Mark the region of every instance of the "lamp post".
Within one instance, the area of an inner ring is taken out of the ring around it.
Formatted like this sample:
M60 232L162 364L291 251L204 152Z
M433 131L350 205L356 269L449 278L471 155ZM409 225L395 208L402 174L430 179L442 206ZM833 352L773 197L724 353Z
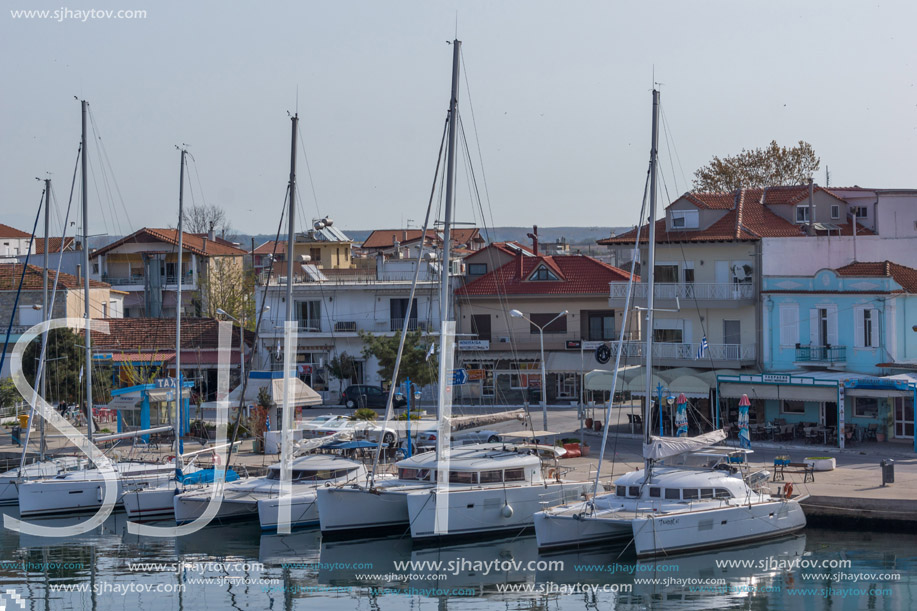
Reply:
M510 315L515 318L521 318L527 321L539 330L541 362L541 400L543 416L543 430L548 431L548 423L546 401L546 382L545 359L543 337L544 333L544 329L558 319L567 315L568 310L564 310L543 326L537 324L527 317L519 310L514 309L510 311Z
M419 401L421 397L421 392L417 384L411 382L409 378L407 378L404 383L407 412L406 431L407 444L406 453L406 457L412 457L411 432L410 426L411 420L411 403L412 395L415 401ZM395 396L401 396L400 391ZM414 392L412 393L412 388L413 386Z

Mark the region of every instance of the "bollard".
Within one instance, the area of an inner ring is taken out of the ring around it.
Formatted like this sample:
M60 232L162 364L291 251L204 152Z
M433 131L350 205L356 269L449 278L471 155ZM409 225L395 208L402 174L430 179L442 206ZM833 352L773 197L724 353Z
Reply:
M894 483L894 459L884 459L879 463L882 471L882 486L886 486L888 484Z
M11 428L11 434L12 442L17 445L21 445L20 434L21 436L21 429L18 425Z

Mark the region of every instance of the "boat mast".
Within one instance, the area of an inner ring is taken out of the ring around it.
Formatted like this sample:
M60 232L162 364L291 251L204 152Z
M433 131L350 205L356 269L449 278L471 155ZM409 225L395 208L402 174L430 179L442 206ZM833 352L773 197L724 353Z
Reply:
M44 235L43 276L43 297L42 302L43 322L47 323L50 317L48 299L48 276L49 254L49 216L51 179L44 179L45 185ZM41 417L39 421L40 442L39 447L39 460L45 461L46 446L45 431L45 418ZM46 360L41 362L42 367L41 376L41 394L42 400L45 400L47 393L46 375L47 371ZM47 339L47 329L44 332ZM45 346L48 340L45 339Z
M88 441L92 443L93 433L92 388L90 310L90 296L88 226L88 189L87 168L88 164L87 155L87 120L88 104L87 100L81 100L82 115L81 158L82 219L83 223L83 265L84 293L85 348L86 406Z
M181 371L181 331L182 295L183 231L183 192L185 161L187 150L182 147L180 158L179 216L178 223L177 282L176 305L176 371L177 389L175 403L175 418L174 425L175 447L175 468L178 473L182 466L181 454L183 449L181 441L182 431L181 407L183 398L183 389Z
M654 269L655 247L656 180L658 160L658 132L659 90L653 89L653 104L651 156L650 203L648 219L648 236L646 266L644 272L647 278L646 355L646 373L644 428L644 444L650 444L650 436L652 409L652 380L654 309ZM645 459L647 471L650 467L650 459Z
M440 332L439 384L442 389L451 375L446 369L446 357L447 341L446 324L451 319L450 276L451 226L454 205L455 167L455 146L459 84L459 73L461 41L453 40L453 65L451 94L449 110L449 125L446 172L446 186L443 238L443 251L441 275L440 298L441 321ZM441 416L441 404L437 401L437 417ZM440 397L444 396L441 390ZM413 306L409 303L408 308Z

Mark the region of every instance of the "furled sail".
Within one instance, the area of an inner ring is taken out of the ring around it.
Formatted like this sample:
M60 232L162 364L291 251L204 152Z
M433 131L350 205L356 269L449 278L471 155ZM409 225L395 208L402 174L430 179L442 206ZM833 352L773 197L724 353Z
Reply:
M698 451L724 440L727 436L725 430L720 429L693 437L662 437L652 436L650 444L643 444L643 457L649 459L658 460L685 453Z

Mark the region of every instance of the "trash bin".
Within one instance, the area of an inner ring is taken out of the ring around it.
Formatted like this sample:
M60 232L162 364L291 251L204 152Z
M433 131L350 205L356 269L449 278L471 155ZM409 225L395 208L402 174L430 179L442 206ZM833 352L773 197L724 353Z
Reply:
M882 473L882 485L884 486L887 484L894 483L894 459L885 459L880 462Z
M14 426L11 430L11 434L12 442L17 445L21 445L20 437L21 431L20 427Z
M26 429L29 425L29 414L18 414L19 425L21 429Z

